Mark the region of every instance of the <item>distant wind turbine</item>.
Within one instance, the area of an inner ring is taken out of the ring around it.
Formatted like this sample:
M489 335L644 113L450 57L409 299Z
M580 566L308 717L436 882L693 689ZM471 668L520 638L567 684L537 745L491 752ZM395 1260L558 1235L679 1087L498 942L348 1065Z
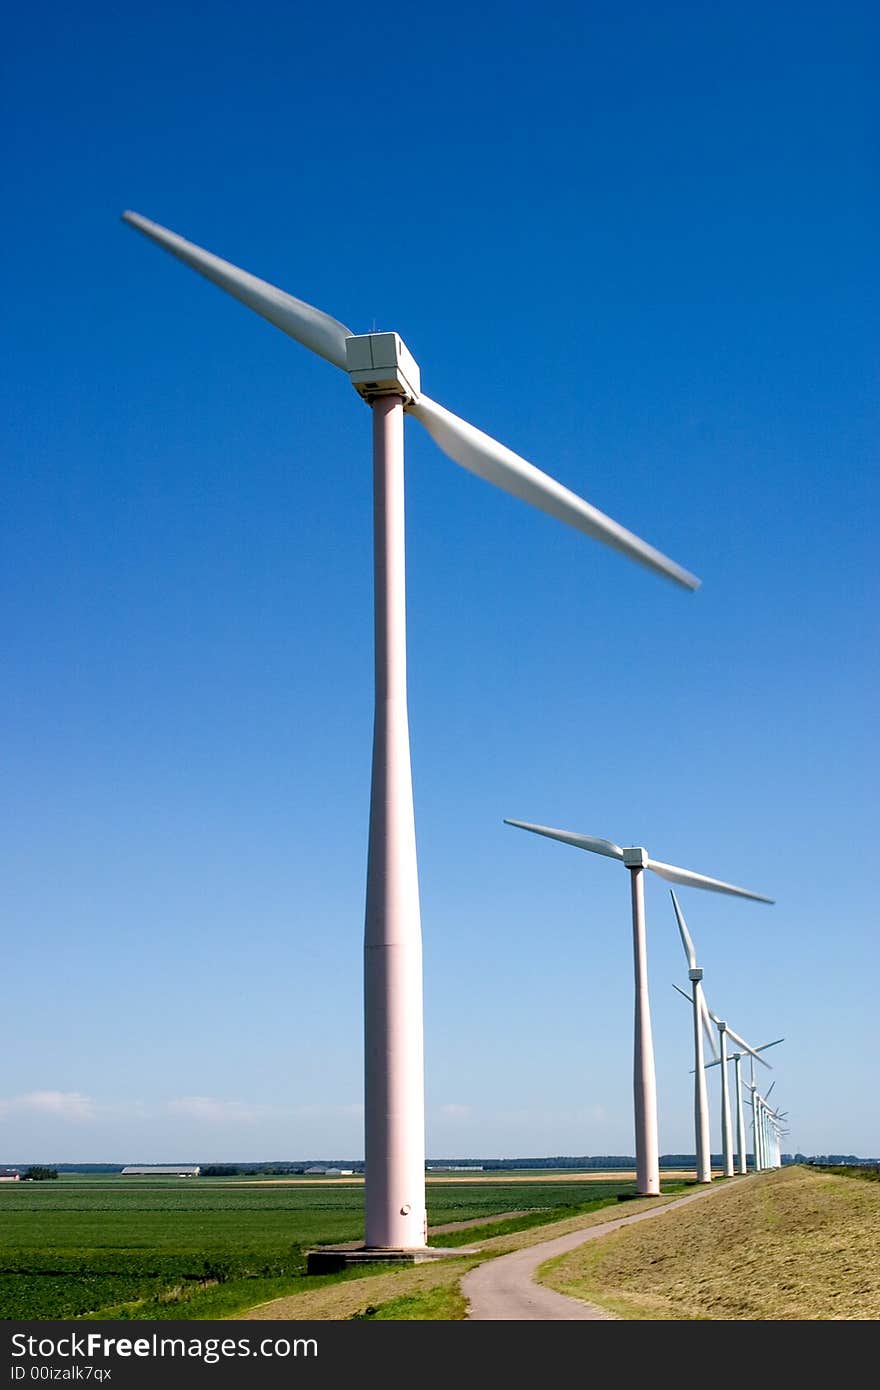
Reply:
M702 987L703 971L697 964L696 952L674 890L670 890L671 897L692 983L693 1026L694 1038L694 1091L696 1178L699 1183L708 1183L712 1181L710 1128L707 1089L704 1063L703 1034L704 1029L714 1056L718 1056Z
M720 1056L718 1060L721 1070L722 1134L722 1163L725 1177L734 1175L731 1123L731 1113L729 1085L727 1042L728 1036L746 1052L755 1057L769 1068L770 1064L765 1061L730 1027L729 1023L708 1010L709 1016L716 1025L719 1035ZM689 997L677 985L672 986L685 998Z
M750 1081L743 1083L750 1094L752 1113L752 1121L754 1160L755 1171L761 1171L765 1168L762 1130L763 1128L762 1103L755 1080L754 1060L752 1059Z
M741 1174L747 1174L746 1140L745 1135L745 1123L743 1109L743 1083L741 1071L742 1058L748 1053L741 1051L734 1051L728 1059L734 1062L735 1074L734 1091L737 1109L737 1163ZM784 1037L751 1049L746 1050L754 1057L784 1041ZM706 1063L706 1068L721 1064L719 1059ZM752 1072L754 1075L754 1067L752 1063Z
M774 1158L774 1141L778 1136L774 1136L769 1118L771 1114L768 1099L775 1085L774 1080L764 1096L760 1093L755 1082L754 1060L751 1061L751 1080L745 1084L751 1095L756 1172L771 1167L780 1166L781 1161L776 1143L776 1153Z
M505 823L623 863L630 872L635 981L634 1079L635 1142L637 1166L637 1189L640 1195L658 1195L660 1190L656 1087L648 985L644 900L644 870L648 869L670 882L769 903L773 900L734 885L650 858L644 847L622 848L609 840L506 818Z
M344 372L373 412L375 627L375 708L365 924L365 1111L366 1247L382 1249L420 1249L426 1245L423 1032L421 935L406 688L403 445L404 411L419 421L450 459L481 478L690 590L699 586L694 576L524 459L421 393L419 367L397 333L354 334L338 320L133 212L123 214L125 222L313 352Z

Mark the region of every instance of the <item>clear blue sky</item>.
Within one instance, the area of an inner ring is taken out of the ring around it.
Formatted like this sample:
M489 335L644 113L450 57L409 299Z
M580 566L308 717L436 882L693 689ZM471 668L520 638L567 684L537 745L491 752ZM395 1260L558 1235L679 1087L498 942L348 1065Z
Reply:
M3 84L7 140L2 299L11 350L3 376L3 461L2 1136L2 1161L266 1158L362 1155L361 947L371 732L371 486L368 412L341 376L119 223L129 206L333 313L359 331L398 329L420 362L425 391L525 455L704 578L693 597L464 474L410 421L407 438L410 705L425 952L427 1143L433 1156L632 1152L631 961L626 874L615 864L504 827L504 815L586 831L776 896L773 908L682 890L711 1005L754 1043L785 1034L773 1071L792 1122L791 1149L880 1153L876 1092L877 312L877 7L869 4L450 4L389 9L212 3L18 7L7 22ZM671 987L686 971L665 886L648 884L649 948L663 1150L693 1150L689 1015Z

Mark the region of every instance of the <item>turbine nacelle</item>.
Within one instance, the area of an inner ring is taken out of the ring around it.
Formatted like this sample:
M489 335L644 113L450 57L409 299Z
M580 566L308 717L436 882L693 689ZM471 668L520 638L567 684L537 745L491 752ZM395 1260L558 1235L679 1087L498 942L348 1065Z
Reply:
M406 404L414 403L420 396L420 369L399 334L392 331L347 337L345 341L346 369L353 386L369 405L379 397L392 395L402 398Z
M649 857L647 851L642 847L627 847L622 849L622 860L626 867L631 868L645 868L649 867Z

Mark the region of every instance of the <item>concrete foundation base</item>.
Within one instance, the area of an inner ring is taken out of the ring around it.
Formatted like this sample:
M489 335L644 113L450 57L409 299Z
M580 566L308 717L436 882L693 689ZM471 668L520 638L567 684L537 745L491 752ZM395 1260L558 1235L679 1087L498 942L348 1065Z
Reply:
M350 1244L322 1247L307 1251L307 1274L318 1274L336 1272L352 1266L379 1263L393 1265L412 1265L425 1262L464 1256L477 1253L478 1247L426 1247L414 1249L369 1248L362 1245Z

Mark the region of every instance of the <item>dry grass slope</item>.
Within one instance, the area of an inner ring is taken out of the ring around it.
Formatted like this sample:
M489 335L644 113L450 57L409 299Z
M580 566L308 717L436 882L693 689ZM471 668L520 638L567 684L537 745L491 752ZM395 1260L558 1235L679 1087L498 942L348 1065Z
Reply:
M598 1303L625 1318L648 1320L873 1320L880 1318L880 1186L796 1167L755 1177L715 1196L710 1204L676 1210L665 1217L622 1230L543 1266L538 1276L553 1289Z

